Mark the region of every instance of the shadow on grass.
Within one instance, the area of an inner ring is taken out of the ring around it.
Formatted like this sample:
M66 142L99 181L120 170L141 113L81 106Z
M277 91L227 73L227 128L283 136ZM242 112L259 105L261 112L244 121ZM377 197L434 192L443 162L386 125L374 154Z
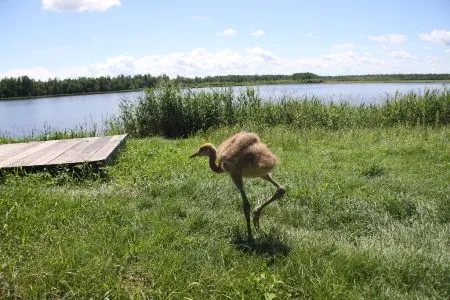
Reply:
M374 164L369 167L365 169L362 173L362 175L369 179L372 178L380 177L385 175L385 169L382 167L375 164Z
M54 184L60 185L72 182L94 181L98 180L107 181L109 176L105 168L99 164L75 164L73 165L64 165L40 167L26 168L9 168L0 170L0 184L4 183L5 179L8 174L23 177L32 174L40 173L51 178Z
M248 240L246 232L240 231L239 227L235 226L231 233L231 243L239 250L246 253L254 254L267 257L272 258L276 256L286 256L290 253L291 248L287 242L285 237L275 228L270 228L268 232L261 231L256 234L253 240Z

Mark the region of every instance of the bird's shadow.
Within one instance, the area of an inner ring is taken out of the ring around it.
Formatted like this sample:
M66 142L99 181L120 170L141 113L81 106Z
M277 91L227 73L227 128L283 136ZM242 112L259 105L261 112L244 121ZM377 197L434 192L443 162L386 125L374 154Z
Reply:
M273 258L276 256L286 256L290 253L291 248L286 239L276 228L270 228L268 232L264 232L262 231L257 233L253 240L249 240L246 233L240 230L239 227L234 227L231 232L231 243L239 250L245 253L258 255Z

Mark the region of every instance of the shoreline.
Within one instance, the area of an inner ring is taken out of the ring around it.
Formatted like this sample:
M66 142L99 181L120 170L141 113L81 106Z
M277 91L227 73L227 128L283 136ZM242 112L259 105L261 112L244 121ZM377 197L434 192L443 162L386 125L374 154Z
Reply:
M318 82L309 82L287 81L258 82L229 83L231 84L224 83L216 84L184 85L180 83L183 88L224 88L236 86L248 86L273 85L289 85L318 84L316 85L325 84L356 84L354 83L368 84L381 83L379 84L392 83L432 83L436 84L441 83L443 84L450 83L450 80L341 80L343 81L335 80L326 80ZM0 98L0 101L31 100L45 98L52 98L74 96L83 96L101 94L109 94L118 93L135 92L144 90L146 88L142 88L138 89L96 92L83 93L63 94L50 95L32 96L22 97L4 98Z
M43 98L55 98L59 97L78 96L83 96L101 94L123 93L130 92L134 92L143 90L144 88L140 89L122 90L113 91L95 92L82 93L64 94L47 95L33 96L22 97L4 98L0 98L0 101L6 101L25 100L31 100Z
M273 82L249 83L224 84L216 85L191 85L181 86L184 88L209 88L207 87L216 88L226 87L241 86L248 86L271 85L297 85L315 84L319 85L324 84L353 84L355 83L368 84L381 83L379 84L394 83L431 83L435 84L442 83L442 84L446 83L450 84L450 80L391 80L381 81L373 80L375 81L366 80L362 81L356 80L352 81L348 80L343 81L331 80L333 81L309 82L297 82L293 81Z

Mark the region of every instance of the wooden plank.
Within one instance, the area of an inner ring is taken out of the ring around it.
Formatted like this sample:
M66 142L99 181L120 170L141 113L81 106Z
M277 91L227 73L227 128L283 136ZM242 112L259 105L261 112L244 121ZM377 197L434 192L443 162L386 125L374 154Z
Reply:
M107 143L110 138L108 137L96 137L84 139L78 144L64 153L52 160L48 162L49 165L66 164L85 162L86 160L105 144Z
M16 161L7 167L30 166L45 166L49 162L76 145L81 142L81 139L71 139L69 140L59 140L54 144L50 147L45 148L35 152L32 154L20 160Z
M26 151L19 152L8 158L0 162L0 168L2 167L6 167L12 164L17 161L22 159L36 152L46 148L50 147L58 142L58 140L51 140L53 141L48 141L40 143L37 143L35 146L25 150Z
M28 143L22 143L8 144L4 144L0 145L0 162L20 152L25 151L25 150L33 147L39 144L39 142L32 142Z
M39 167L62 164L72 164L88 162L95 162L107 160L124 141L126 135L120 135L116 136L97 137L77 139L59 140L48 141L0 145L0 168L31 167Z
M89 162L91 162L107 160L108 158L114 151L124 140L126 136L126 133L125 135L121 135L111 136L107 143L101 148L86 160Z

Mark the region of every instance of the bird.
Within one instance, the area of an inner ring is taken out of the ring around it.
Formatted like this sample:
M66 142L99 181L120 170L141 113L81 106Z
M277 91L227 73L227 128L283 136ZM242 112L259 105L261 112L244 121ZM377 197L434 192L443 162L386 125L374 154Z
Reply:
M273 179L271 173L279 163L279 158L262 142L256 133L242 131L233 135L221 143L216 150L214 145L210 143L205 143L201 145L197 151L190 156L190 158L205 156L209 158L209 166L214 173L228 173L241 195L243 203L242 207L246 220L248 239L253 240L252 231L250 221L250 203L246 195L243 182L243 177L257 178L261 178L273 184L276 188L275 194L268 200L256 206L252 212L253 218L253 224L257 232L260 228L259 221L263 208L272 202L284 196L285 190L282 186Z

